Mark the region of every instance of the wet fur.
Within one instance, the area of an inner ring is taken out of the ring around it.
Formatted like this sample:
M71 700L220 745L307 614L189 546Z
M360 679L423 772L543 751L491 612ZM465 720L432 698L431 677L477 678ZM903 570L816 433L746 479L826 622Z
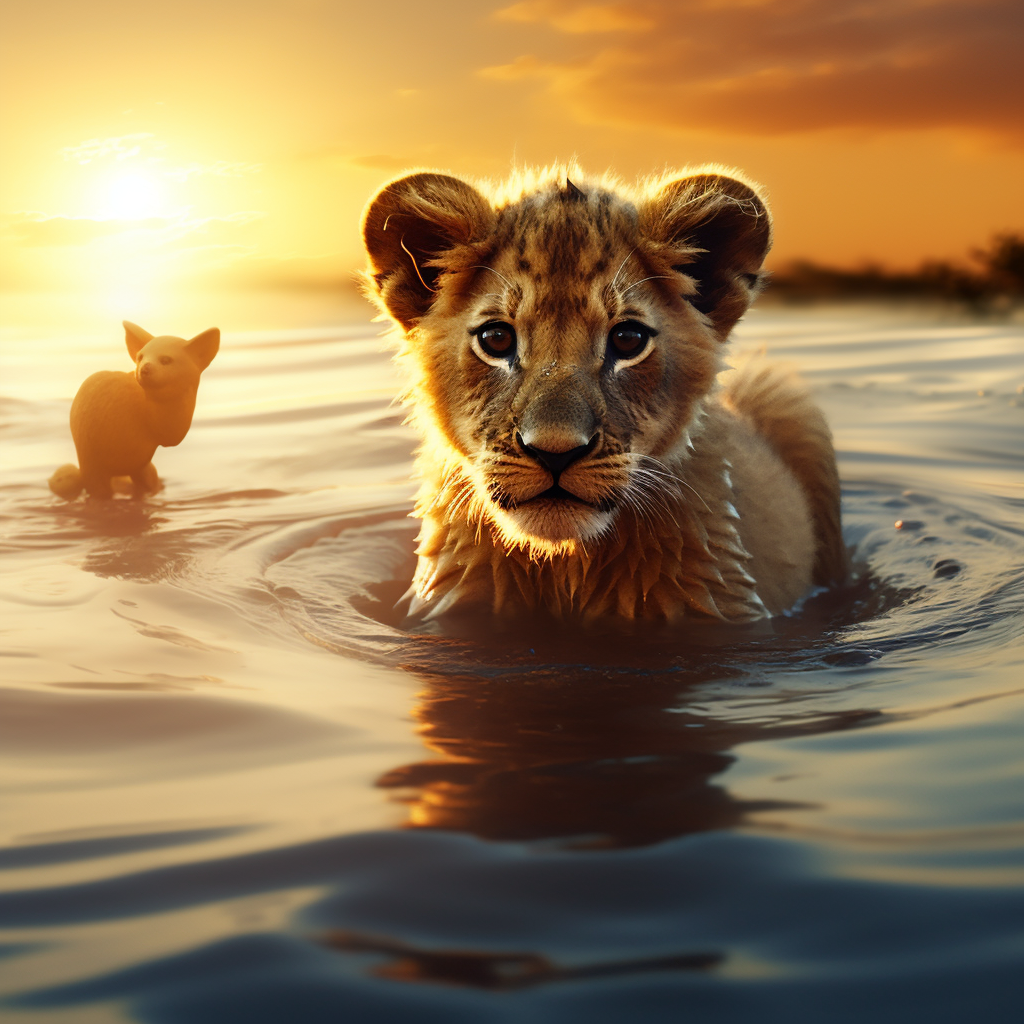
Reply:
M609 180L589 181L564 168L489 189L426 171L386 185L368 207L363 230L369 256L368 291L399 329L400 354L411 382L405 398L424 440L416 461L422 483L415 514L422 519L418 568L408 600L409 616L426 619L457 610L542 611L564 615L674 619L694 612L736 622L761 618L790 608L812 585L836 582L846 569L839 529L838 483L829 431L821 414L791 374L749 363L719 384L724 342L760 286L762 261L770 243L770 217L757 187L714 168L672 175L629 189ZM592 450L563 471L557 482L578 500L537 498L555 478L521 446L526 429L548 451L568 451L591 438ZM624 320L640 321L657 331L651 352L633 366L610 360L605 343L610 329ZM514 325L520 343L512 366L485 362L473 348L472 331L492 319Z

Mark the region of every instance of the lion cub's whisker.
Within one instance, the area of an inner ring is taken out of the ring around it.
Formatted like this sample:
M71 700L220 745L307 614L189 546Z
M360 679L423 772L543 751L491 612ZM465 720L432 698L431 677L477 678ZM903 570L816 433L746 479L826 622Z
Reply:
M631 481L632 485L628 492L636 496L638 500L643 500L647 508L653 511L660 511L673 519L673 509L667 495L663 493L662 489L648 486L648 482L639 477L636 481Z
M609 285L609 289L614 292L617 282L619 276L628 261L636 251L637 246L633 246L629 251L620 264Z
M512 282L495 268L483 265L476 265L468 268L469 269L479 269L493 273L501 279L508 287L510 291L515 291L516 289Z
M621 293L621 297L625 297L631 290L648 281L657 280L671 280L667 275L653 275L636 282L624 289Z
M680 476L663 473L649 467L644 466L634 468L634 473L645 475L664 480L670 480L673 484L689 489L698 499L709 513L713 511L699 491L687 481Z
M399 241L400 247L407 253L415 271L416 275L420 282L428 291L436 293L439 289L433 287L427 283L422 274L414 254L405 246L404 235Z

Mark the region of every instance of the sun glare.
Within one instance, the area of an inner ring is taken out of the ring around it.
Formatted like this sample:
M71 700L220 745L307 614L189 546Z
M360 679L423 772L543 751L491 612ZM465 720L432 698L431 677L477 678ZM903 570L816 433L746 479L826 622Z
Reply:
M103 210L105 216L119 219L134 220L157 216L161 211L164 199L164 190L159 182L153 176L137 171L121 173L110 180L105 187Z

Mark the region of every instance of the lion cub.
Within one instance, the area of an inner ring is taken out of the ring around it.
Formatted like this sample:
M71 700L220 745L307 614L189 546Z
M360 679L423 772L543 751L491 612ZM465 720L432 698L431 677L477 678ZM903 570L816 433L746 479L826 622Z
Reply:
M814 585L838 582L845 573L846 555L840 532L838 479L829 428L801 385L782 372L750 364L720 384L724 342L758 291L771 236L769 211L755 185L707 169L663 178L637 190L544 173L487 194L457 178L438 173L414 173L386 185L367 207L362 230L369 258L368 292L400 329L400 358L411 378L405 399L423 439L416 463L422 482L415 513L422 521L415 578L406 600L410 619L423 621L454 611L489 609L496 613L536 610L571 616L675 619L693 614L746 622L786 611Z

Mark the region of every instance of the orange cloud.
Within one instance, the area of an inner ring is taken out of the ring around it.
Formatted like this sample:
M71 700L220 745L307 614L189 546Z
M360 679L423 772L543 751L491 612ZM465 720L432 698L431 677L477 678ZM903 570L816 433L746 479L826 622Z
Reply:
M622 32L642 32L654 27L655 21L637 9L636 5L617 4L565 3L558 0L524 0L496 11L494 17L500 21L528 23L545 22L564 32L578 34Z
M669 129L769 135L834 128L889 130L949 128L981 131L1020 144L1024 118L1020 57L1024 20L1018 0L866 0L839 5L834 0L651 0L636 8L639 26L644 19L650 27L606 45L596 36L590 52L571 62L554 63L523 55L511 63L482 70L489 78L537 79L588 123L655 125ZM540 22L560 31L579 33L589 17L599 26L604 12L621 10L620 6L591 5L569 0L532 0L498 12L503 19Z

